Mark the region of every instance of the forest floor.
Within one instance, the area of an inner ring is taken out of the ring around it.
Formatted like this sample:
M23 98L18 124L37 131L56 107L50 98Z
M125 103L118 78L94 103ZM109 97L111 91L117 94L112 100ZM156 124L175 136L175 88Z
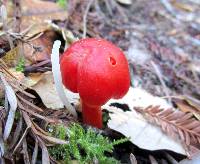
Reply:
M51 75L45 74L52 71L51 57L51 53L54 41L59 39L62 42L60 52L63 52L66 47L75 40L87 37L103 38L112 42L123 50L128 60L129 64L131 79L131 85L133 88L138 87L155 96L165 100L174 108L191 115L194 126L200 125L200 2L196 0L112 0L92 0L84 1L80 0L72 1L54 1L15 0L11 1L0 1L1 8L0 37L0 75L2 83L0 83L0 162L10 163L14 162L18 163L22 162L29 163L31 154L33 159L37 159L39 163L45 159L52 162L56 162L47 152L47 147L54 143L62 143L62 141L49 137L46 131L48 123L58 124L61 120L66 126L71 122L81 122L81 118L77 120L58 109L63 108L62 103L58 102L53 92L46 92L50 96L45 98L46 87L50 87L49 82L49 78L53 79ZM165 163L171 163L178 162L186 158L187 154L180 154L176 151L158 150L154 151L141 149L139 145L127 142L116 146L112 153L108 155L114 157L122 163ZM195 140L195 152L200 149L200 130L193 127L191 131L187 133L178 132L182 141L188 146ZM122 138L121 134L107 127L103 130L98 132L112 139ZM14 113L10 120L8 114L16 106ZM33 154L34 151L42 152L43 156ZM126 106L120 107L118 103L117 106L125 111ZM11 97L16 94L16 102ZM36 150L38 143L41 150ZM174 134L170 129L166 134L169 133ZM6 138L5 130L8 133ZM51 110L52 107L57 110ZM16 108L18 113L15 113Z

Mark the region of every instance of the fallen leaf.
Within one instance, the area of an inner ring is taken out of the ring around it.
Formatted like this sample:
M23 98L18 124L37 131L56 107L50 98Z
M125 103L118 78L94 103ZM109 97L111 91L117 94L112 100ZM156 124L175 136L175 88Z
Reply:
M111 113L109 115L111 119L108 122L108 127L114 130L119 132L125 136L130 137L130 141L134 144L143 149L151 150L151 151L164 149L173 151L180 154L186 155L186 153L181 143L174 140L170 137L165 134L159 127L149 124L143 117L134 111L129 111L125 112L119 109L113 107L108 109Z
M36 85L43 77L43 73L30 73L28 77L25 78L24 82L27 87L30 87Z
M131 5L132 4L132 0L117 0L117 2L118 2L125 5Z
M8 65L6 66L13 67L11 66L16 66L17 62L17 60L16 60L18 57L19 47L16 47L7 52L5 56L1 58L3 59L3 61Z
M174 151L180 154L187 155L182 145L168 136L164 133L162 131L159 127L149 124L142 116L134 111L134 107L142 107L144 108L150 105L158 105L163 108L169 108L171 107L165 100L158 97L153 96L144 90L140 88L133 88L131 87L126 95L122 99L116 100L112 99L105 104L101 109L106 109L111 112L110 114L110 119L107 126L121 133L127 137L131 137L131 142L132 142L141 148L151 150L156 150L165 149L169 150ZM47 71L44 76L36 85L32 87L39 95L46 106L53 109L58 108L62 108L63 105L58 96L56 92L55 87L53 81L52 73ZM71 92L67 91L67 97L71 103L79 104L79 95ZM118 108L109 106L113 103L127 104L131 111L125 112Z
M31 87L32 89L36 91L42 100L42 101L46 107L54 109L59 109L64 107L64 106L59 97L56 91L53 79L52 72L47 72L45 73L44 73L42 78L41 79L37 84ZM65 88L65 93L67 97L71 103L78 104L79 102L79 95L70 91L66 89Z
M187 12L191 12L195 10L194 9L193 7L189 5L184 3L174 2L173 4L176 8L187 11Z
M175 102L179 109L184 112L189 112L193 114L199 121L200 119L200 111L199 111L194 107L189 104L185 101L181 100L175 100Z
M185 96L184 94L183 99L189 103L187 104L189 104L194 107L199 111L200 111L200 100L198 100L190 96L186 95Z
M26 77L25 78L24 73L18 71L17 72L15 68L10 68L9 71L19 82L24 82L24 81Z
M12 87L8 84L3 75L4 74L0 74L0 77L5 89L5 93L10 106L9 108L9 112L7 118L6 124L5 125L3 137L3 138L5 142L8 138L11 132L12 127L14 122L15 114L17 107L17 99L14 91Z
M118 100L111 100L101 108L106 109L110 112L109 115L111 119L108 122L108 127L123 134L124 136L129 137L130 137L130 141L141 148L149 150L158 150L165 149L173 151L180 154L186 155L186 153L181 143L175 140L168 136L158 127L150 124L139 114L134 110L134 107L139 107L143 108L147 107L151 105L158 105L163 108L167 108L166 109L171 107L165 100L158 97L155 97L140 88L130 88L128 92L122 99ZM124 111L118 108L110 106L112 103L127 104L129 107L130 111L128 111L124 112Z
M58 20L65 21L63 20L67 19L67 10L65 9L63 9L56 3L48 1L36 0L23 0L22 2L21 0L22 12L22 17L21 28L24 29L28 28L30 25L34 25L36 21L37 22L37 26L34 29L33 28L31 33L35 33L35 34L39 32L44 31L44 29L47 29L47 23L44 21L49 20Z
M179 162L179 164L199 164L200 158L200 154L195 155L192 159L185 159Z
M32 41L31 40L31 44L35 46L35 47L39 47L39 50L37 51L34 50L33 47L28 44L24 44L24 52L26 59L27 59L33 63L38 62L36 61L41 61L45 60L50 59L51 51L53 45L53 41L54 41L57 35L55 31L51 31L49 30L47 31L46 31L38 38Z
M133 109L134 107L138 107L145 108L151 105L154 106L160 106L162 108L169 108L172 106L168 104L166 100L158 97L156 97L152 95L146 91L141 88L137 87L133 88L134 87L130 87L128 93L121 99L112 99L108 101L105 105L105 107L108 106L113 103L127 104L129 108L129 109Z

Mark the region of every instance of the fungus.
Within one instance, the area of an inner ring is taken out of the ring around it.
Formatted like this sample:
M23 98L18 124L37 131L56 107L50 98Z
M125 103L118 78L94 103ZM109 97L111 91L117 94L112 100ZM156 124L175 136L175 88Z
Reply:
M81 99L83 122L90 125L98 128L102 128L102 113L101 106L105 104L110 98L118 99L124 96L127 92L129 88L130 84L130 78L128 64L126 57L120 49L110 42L103 39L87 38L75 42L66 50L61 58L60 63L62 79L64 86L73 92L79 93Z

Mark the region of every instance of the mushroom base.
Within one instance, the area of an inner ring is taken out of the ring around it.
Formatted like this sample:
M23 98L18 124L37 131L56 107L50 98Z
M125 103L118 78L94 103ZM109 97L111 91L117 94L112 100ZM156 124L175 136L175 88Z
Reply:
M83 121L84 123L95 127L101 129L102 127L102 113L101 106L91 106L87 104L85 104L82 100L82 111Z

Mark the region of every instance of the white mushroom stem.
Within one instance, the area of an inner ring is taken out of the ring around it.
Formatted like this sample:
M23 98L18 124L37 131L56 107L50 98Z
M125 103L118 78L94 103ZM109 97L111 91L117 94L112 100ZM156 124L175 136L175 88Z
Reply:
M61 74L60 70L59 55L59 50L61 43L59 40L56 40L53 45L51 57L52 67L53 76L56 89L60 99L66 108L68 109L69 113L70 113L76 118L77 118L77 114L75 108L71 105L66 96L64 92L64 90L62 82Z

